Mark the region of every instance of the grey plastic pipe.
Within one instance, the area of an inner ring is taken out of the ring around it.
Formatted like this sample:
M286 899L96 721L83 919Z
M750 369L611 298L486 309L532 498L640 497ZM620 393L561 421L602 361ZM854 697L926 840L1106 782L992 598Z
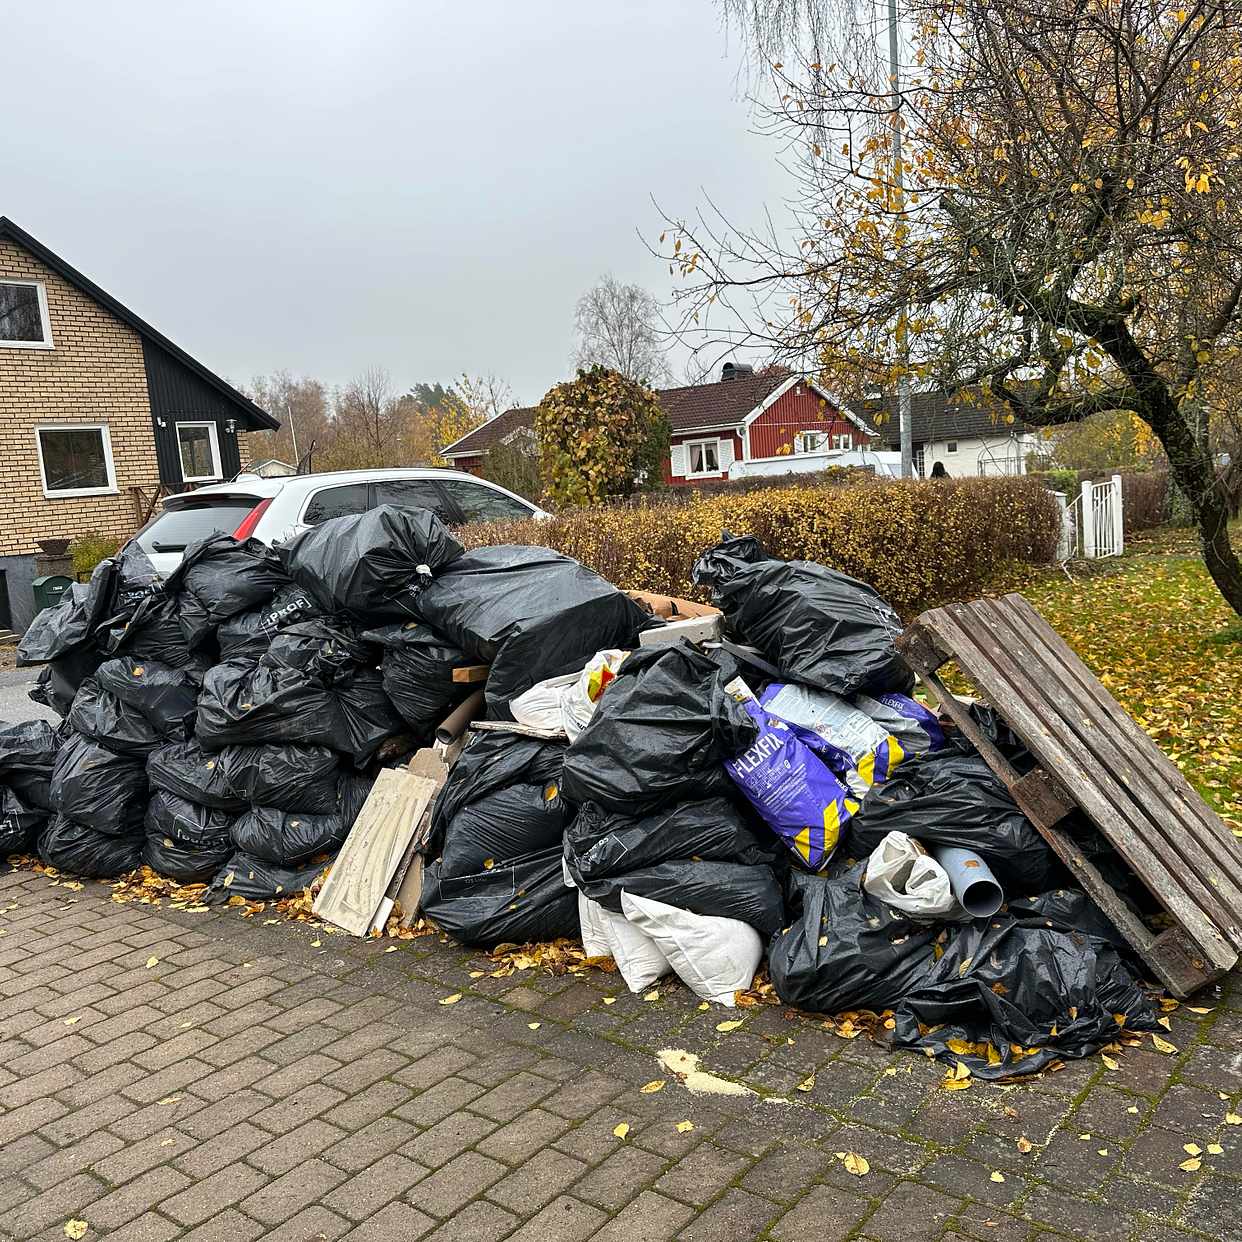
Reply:
M450 744L462 735L472 720L477 719L482 713L484 706L484 692L481 687L464 700L442 721L435 731L435 739L442 744Z
M1004 901L1003 891L987 864L974 852L959 847L933 847L929 851L946 872L953 895L961 907L974 918L987 918L996 913Z

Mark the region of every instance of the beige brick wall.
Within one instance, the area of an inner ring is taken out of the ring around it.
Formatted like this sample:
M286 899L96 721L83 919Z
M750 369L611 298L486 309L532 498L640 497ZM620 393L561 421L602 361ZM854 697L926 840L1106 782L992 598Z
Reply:
M33 553L35 538L97 532L124 538L137 525L131 484L151 489L159 480L140 336L57 275L26 250L0 238L0 276L39 280L45 285L54 349L0 348L0 556ZM109 429L117 488L115 495L52 498L44 497L34 430L39 424L106 423Z

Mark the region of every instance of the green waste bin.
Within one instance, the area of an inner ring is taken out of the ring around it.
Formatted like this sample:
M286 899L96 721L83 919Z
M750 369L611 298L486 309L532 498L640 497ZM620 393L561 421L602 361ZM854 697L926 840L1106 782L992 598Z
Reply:
M65 593L72 586L72 579L62 575L47 575L33 579L32 585L37 612L58 604Z

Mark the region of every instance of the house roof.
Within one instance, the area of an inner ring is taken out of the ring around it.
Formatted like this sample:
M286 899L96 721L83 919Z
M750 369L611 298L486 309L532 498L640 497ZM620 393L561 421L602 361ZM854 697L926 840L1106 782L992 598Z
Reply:
M942 441L952 439L1022 434L1028 430L1025 424L1015 418L1011 422L1012 413L1004 404L992 399L966 393L950 399L944 392L930 391L911 393L911 421L912 441L916 444ZM900 448L900 436L898 400L896 394L879 399L871 399L860 403L877 429L885 447Z
M252 430L276 430L281 423L204 366L166 337L8 218L0 215L0 239L6 238L31 253L65 280L102 306L148 341L156 345L221 394L236 407L245 425Z
M656 390L656 395L667 418L672 434L739 427L782 388L799 378L784 372L769 372L764 374L746 375L711 383ZM440 451L443 456L459 456L484 454L518 428L533 427L536 407L522 407L508 410ZM844 415L869 433L871 429L849 409L841 405Z

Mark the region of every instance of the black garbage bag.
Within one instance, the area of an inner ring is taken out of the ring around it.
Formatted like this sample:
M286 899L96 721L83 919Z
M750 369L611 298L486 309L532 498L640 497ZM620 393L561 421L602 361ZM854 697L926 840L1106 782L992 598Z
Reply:
M221 623L216 633L221 659L244 659L256 662L268 649L273 638L284 628L315 618L320 613L307 591L295 584L290 584L278 591L271 601L261 606L238 613Z
M761 843L733 804L722 796L683 804L638 818L610 812L592 803L584 804L565 834L564 856L569 873L580 890L612 911L621 912L621 890L664 902L698 914L732 918L748 923L767 937L784 924L784 907L777 872L776 843Z
M141 830L127 835L110 835L71 820L62 814L53 819L38 841L38 853L43 862L64 872L90 878L113 878L133 870L140 865L145 837Z
M223 848L213 850L202 847L185 845L170 837L148 833L143 840L141 862L150 867L158 874L182 884L208 883L232 854L232 844L227 839Z
M755 647L788 678L845 696L861 693L910 692L914 677L893 644L903 625L894 609L869 585L825 566L809 561L785 561L769 556L755 537L730 538L726 535L720 544L703 553L692 568L692 582L710 586L715 604L722 610L733 632Z
M418 616L476 660L492 665L485 687L489 716L508 719L507 702L543 679L580 670L599 649L636 647L639 632L651 623L646 613L628 596L573 559L545 548L502 545L475 549L452 563L420 593L414 603Z
M342 770L337 785L337 811L344 833L348 835L359 815L376 780L373 776L349 770Z
M147 778L152 790L161 790L210 808L236 814L246 807L248 798L235 792L228 779L220 754L208 754L193 740L167 744L152 752L146 763Z
M110 836L130 836L141 832L148 799L146 772L141 759L117 753L76 732L72 734L58 752L53 770L51 793L52 808L70 820L90 826L97 833Z
M1015 804L1007 789L980 756L950 749L911 757L887 781L872 788L848 825L842 853L859 860L870 854L889 831L902 831L928 847L955 846L977 852L987 863L1008 895L1038 892L1059 883L1065 873L1048 844Z
M10 854L27 854L34 850L38 837L48 823L49 815L45 809L33 806L23 800L15 790L0 782L0 859Z
M482 732L471 736L436 799L426 853L431 858L438 856L443 847L449 826L470 806L498 791L517 785L538 786L542 795L549 786L559 786L566 745L564 741L547 741L501 732ZM515 850L492 857L513 857L525 851Z
M224 662L213 667L205 676L198 701L196 733L200 745L207 751L217 751L227 746L292 742L304 745L331 745L336 733L337 713L332 695L294 669L254 666L238 662Z
M1088 1057L1129 1030L1155 1030L1158 1015L1110 943L1081 932L1038 925L1011 915L973 922L947 934L943 955L925 978L911 986L895 1006L895 1044L932 1050L938 1058L966 1063L973 1076L985 1080L1040 1072L1055 1060ZM1123 1027L1114 1015L1125 1015Z
M424 873L420 912L438 927L463 944L488 948L503 943L521 943L579 936L577 893L564 884L559 846L544 851L507 861L473 875L447 877L439 862L430 864Z
M14 723L0 722L0 785L6 784L30 807L46 811L51 809L50 781L56 755L62 740L60 734L46 721L39 720Z
M75 696L67 720L76 732L119 754L145 761L149 754L169 739L164 738L140 711L100 686L93 676L84 682Z
M878 1011L894 1006L934 968L936 929L914 923L865 892L861 886L867 865L863 863L830 877L791 869L787 879L790 925L773 935L768 948L770 974L778 996L784 1003L813 1012L831 1014L858 1009Z
M360 514L331 519L295 536L277 550L291 578L309 592L324 613L349 613L363 621L404 620L416 615L413 602L420 589L438 572L462 555L463 547L436 515L422 508L382 505Z
M74 698L83 682L92 676L105 657L104 653L93 646L87 646L55 659L41 667L34 687L27 696L33 701L48 706L63 718L68 716Z
M234 852L215 875L203 896L203 901L209 904L227 901L229 897L236 896L255 901L288 898L311 886L323 872L328 864L326 860L295 868L280 867L240 852Z
M127 655L105 661L96 672L95 680L102 690L113 695L123 703L141 713L160 737L172 741L187 741L193 730L201 679L191 668L175 668L153 660L143 660Z
M300 812L288 812L269 807L256 806L239 816L232 826L232 839L236 849L249 856L283 868L295 867L320 854L337 851L343 843L347 833L338 814L317 815Z
M180 845L218 853L222 851L231 852L230 830L235 818L232 812L204 806L164 790L157 790L149 800L144 821L144 828L148 836L166 837Z
M376 661L373 649L350 628L318 618L290 624L276 634L259 660L261 667L297 672L310 683L327 688L347 682L360 670L375 667Z
M721 765L754 743L758 730L753 718L723 687L738 674L736 662L727 655L703 653L684 641L675 645L636 650L627 658L600 699L590 722L569 747L564 760L563 793L573 803L592 801L612 810L635 816L680 802L728 792L732 784Z
M467 875L489 869L498 862L558 847L562 842L565 818L564 806L554 786L519 784L490 793L460 811L449 824L441 855L442 874L446 877Z
M291 744L228 746L215 756L227 788L242 803L322 815L334 814L337 810L337 788L341 764L336 753L324 745L302 746Z
M462 649L439 636L427 625L411 621L366 631L362 638L383 646L382 669L383 687L396 709L420 739L429 737L434 729L455 706L469 696L474 686L452 681L452 669L471 662Z
M373 668L357 670L351 678L334 686L331 691L334 701L336 726L332 746L341 753L348 756L356 767L362 768L371 763L388 740L406 733L407 726L385 693L379 671Z
M1108 942L1126 954L1133 952L1127 940L1100 908L1080 889L1067 887L1048 890L1031 896L1009 898L1002 908L1002 914L1006 912L1027 926L1042 926L1070 932L1079 932Z
M178 595L183 633L191 647L200 647L221 623L241 612L270 603L276 592L290 583L276 552L260 541L252 538L239 542L226 532L216 532L190 544L177 568L169 576L165 584L166 593Z
M43 663L59 659L92 645L95 631L111 613L118 565L116 559L108 558L97 565L87 584L73 583L56 606L38 612L18 643L15 662L20 666Z
M155 660L175 668L191 667L202 673L212 662L210 653L199 653L192 649L183 632L181 621L181 605L178 596L158 591L144 597L130 616L117 619L99 632L100 641L109 654L130 656L140 660Z

